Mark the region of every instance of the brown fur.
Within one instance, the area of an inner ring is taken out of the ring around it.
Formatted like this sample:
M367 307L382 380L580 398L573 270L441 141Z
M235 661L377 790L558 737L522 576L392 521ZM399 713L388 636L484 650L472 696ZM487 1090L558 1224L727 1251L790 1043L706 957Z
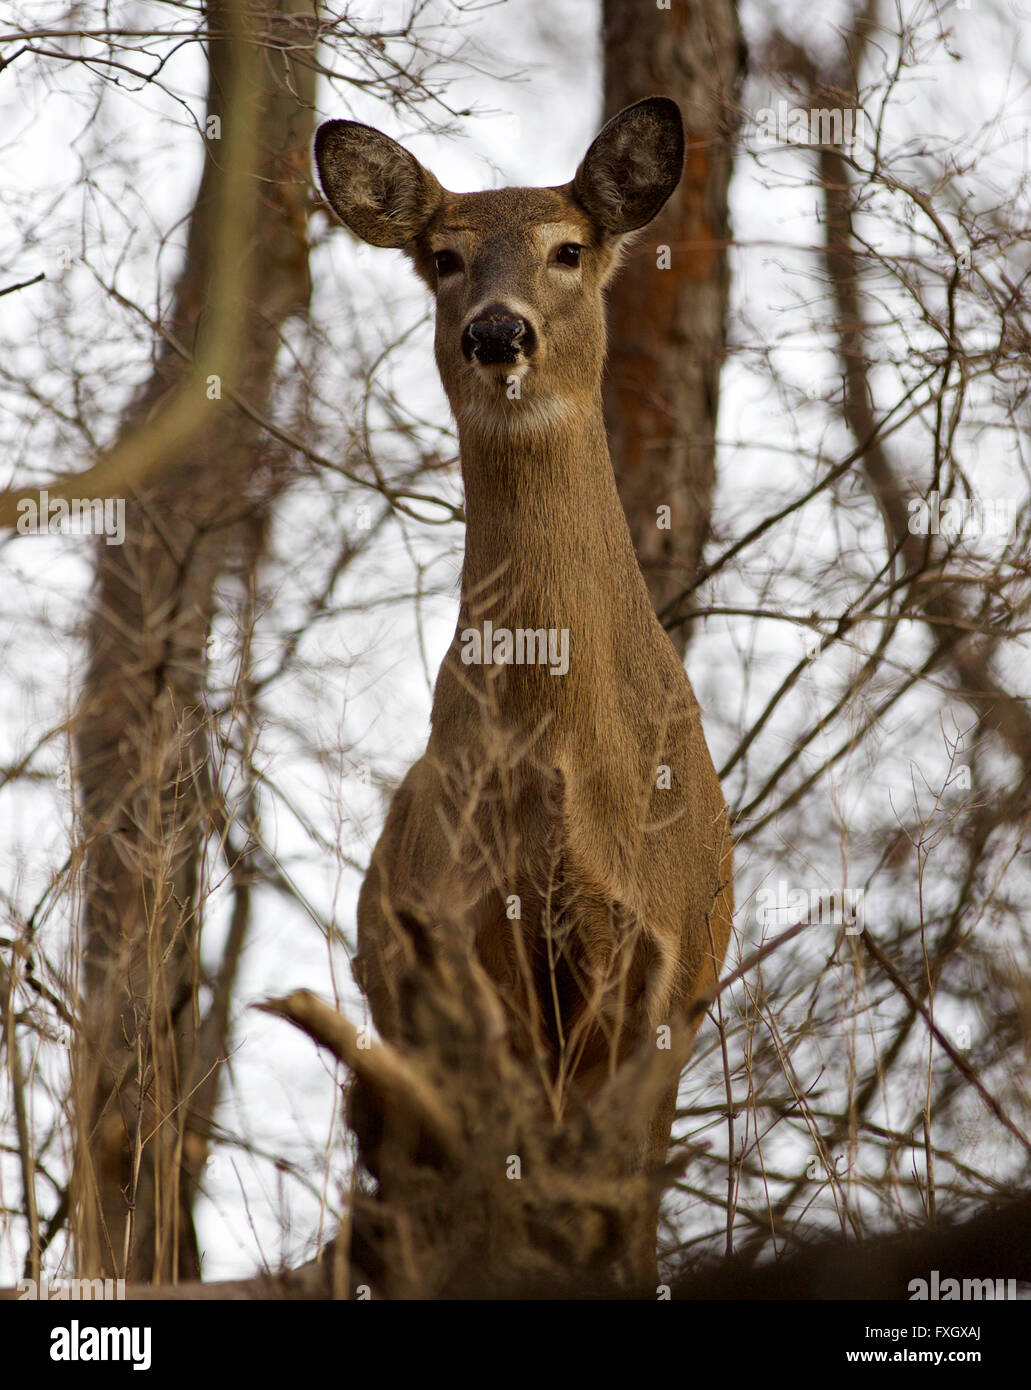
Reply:
M448 925L464 934L500 996L514 1047L537 1064L557 1115L572 1092L593 1094L627 1053L664 1024L681 1030L684 1006L713 982L727 946L732 912L731 849L725 808L688 677L652 609L617 493L602 419L601 380L605 349L603 288L617 267L620 243L657 213L679 179L683 156L681 121L673 103L654 97L613 118L567 186L450 194L402 148L367 126L335 121L320 128L316 149L325 194L341 218L366 241L403 248L437 298L435 358L458 424L468 530L458 628L437 680L428 748L397 789L359 897L357 974L381 1034L395 1041L406 1036L402 980L424 934ZM462 632L489 620L497 627L569 630L569 671L555 676L543 665L465 665ZM527 364L485 367L465 359L462 332L476 313L497 302L531 322L538 344ZM674 1087L641 1137L641 1160L663 1161L675 1107ZM465 269L436 281L434 252L460 254ZM583 246L579 270L554 263L555 247L572 241ZM661 766L669 767L670 788L657 787Z

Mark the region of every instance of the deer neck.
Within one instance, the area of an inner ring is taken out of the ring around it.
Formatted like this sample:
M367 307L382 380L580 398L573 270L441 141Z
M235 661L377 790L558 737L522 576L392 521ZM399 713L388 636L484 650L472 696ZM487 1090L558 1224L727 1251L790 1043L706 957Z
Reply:
M567 407L534 424L526 423L507 431L482 419L459 421L460 454L465 487L467 531L462 581L462 620L517 626L570 627L583 645L598 626L610 633L614 610L650 606L616 488L598 393L588 405Z

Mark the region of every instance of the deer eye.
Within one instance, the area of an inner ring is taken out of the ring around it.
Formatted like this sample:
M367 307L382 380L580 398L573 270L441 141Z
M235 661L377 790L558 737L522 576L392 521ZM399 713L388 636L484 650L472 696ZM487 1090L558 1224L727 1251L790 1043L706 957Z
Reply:
M455 252L448 250L441 250L434 253L434 261L437 274L440 279L459 272L463 267L461 257Z
M582 246L575 243L566 243L559 247L555 255L556 262L570 268L578 268L580 264Z

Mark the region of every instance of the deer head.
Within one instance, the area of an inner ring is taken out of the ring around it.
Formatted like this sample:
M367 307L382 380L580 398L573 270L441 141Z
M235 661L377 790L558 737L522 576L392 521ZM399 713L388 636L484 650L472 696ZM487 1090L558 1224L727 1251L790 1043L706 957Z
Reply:
M373 128L343 119L322 124L316 138L316 159L326 198L343 222L361 239L376 246L402 249L437 298L435 353L440 375L458 423L501 414L509 431L524 421L552 420L571 406L585 413L596 408L605 350L603 291L618 262L620 248L628 235L652 221L679 183L685 154L679 107L669 98L651 97L625 109L609 121L591 145L571 182L558 187L505 189L462 194L450 193L406 149Z

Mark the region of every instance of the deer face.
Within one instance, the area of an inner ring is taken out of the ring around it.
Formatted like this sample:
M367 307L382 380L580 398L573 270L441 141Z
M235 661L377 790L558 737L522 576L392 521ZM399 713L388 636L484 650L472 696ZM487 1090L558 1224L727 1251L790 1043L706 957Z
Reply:
M599 391L605 348L603 289L617 265L621 242L655 216L678 184L683 164L683 132L678 107L666 98L649 98L617 114L594 140L571 183L555 188L511 188L467 194L450 193L402 147L370 127L347 121L328 121L316 134L316 161L328 202L355 234L373 245L402 248L437 298L435 353L442 381L459 424L486 414L515 424L521 417L537 420L565 406L590 405Z

